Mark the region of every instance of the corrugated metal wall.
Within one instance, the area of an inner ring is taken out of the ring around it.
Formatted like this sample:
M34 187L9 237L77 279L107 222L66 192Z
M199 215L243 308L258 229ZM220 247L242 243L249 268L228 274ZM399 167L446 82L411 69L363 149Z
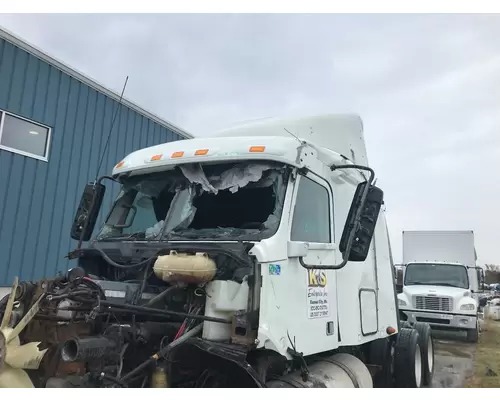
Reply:
M118 102L98 92L66 74L0 38L0 108L51 127L52 133L48 162L40 161L0 149L0 286L11 285L15 276L25 280L33 280L52 276L58 272L67 270L69 266L66 255L76 244L69 236L72 221L84 185L94 179L99 162ZM113 166L127 154L137 149L165 142L184 139L179 135L124 106L119 111L100 174L108 174ZM117 191L117 184L108 192L102 209L108 209ZM106 212L101 212L100 223Z

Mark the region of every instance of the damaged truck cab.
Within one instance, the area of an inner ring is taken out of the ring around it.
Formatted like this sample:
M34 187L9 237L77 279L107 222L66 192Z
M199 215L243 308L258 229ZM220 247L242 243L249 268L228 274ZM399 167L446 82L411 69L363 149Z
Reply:
M214 136L173 142L135 151L117 164L110 175L86 186L71 232L79 247L68 255L78 261L78 267L70 270L64 283L51 283L47 300L64 299L72 307L58 311L71 320L79 316L92 324L85 336L69 335L62 347L63 362L81 362L84 379L76 380L75 386L141 386L162 387L364 387L383 386L418 387L430 384L433 368L432 340L428 324L400 327L391 253L383 207L383 192L373 185L374 173L368 166L361 119L350 115L331 115L283 120L264 120L235 127ZM81 243L91 239L106 189L105 178L122 185L103 225L86 249ZM110 372L99 378L91 355L112 354L105 362ZM72 285L83 292L77 298L57 293ZM121 340L109 334L113 329L122 332ZM58 324L72 324L67 319Z

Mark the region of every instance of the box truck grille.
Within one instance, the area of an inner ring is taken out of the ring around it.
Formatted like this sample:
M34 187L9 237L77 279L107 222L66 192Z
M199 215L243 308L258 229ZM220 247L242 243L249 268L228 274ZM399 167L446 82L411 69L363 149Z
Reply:
M441 311L452 311L452 302L451 298L446 297L428 296L415 296L415 300L414 304L416 309L428 310Z

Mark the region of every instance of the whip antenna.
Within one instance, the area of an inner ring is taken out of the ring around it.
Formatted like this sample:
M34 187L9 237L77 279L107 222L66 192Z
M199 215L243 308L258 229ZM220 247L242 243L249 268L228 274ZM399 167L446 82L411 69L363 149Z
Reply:
M122 90L118 104L113 117L112 122L103 151L97 170L96 175L94 182L98 182L97 181L99 174L99 172L103 162L105 154L106 153L109 142L114 125L118 112L121 111L121 107L120 107L122 103L123 97L128 80L128 76L127 76Z

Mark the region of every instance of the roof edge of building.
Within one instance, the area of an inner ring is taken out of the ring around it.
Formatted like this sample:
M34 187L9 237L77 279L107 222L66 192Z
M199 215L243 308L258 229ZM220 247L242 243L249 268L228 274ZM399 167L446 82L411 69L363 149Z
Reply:
M63 62L49 55L40 49L33 45L1 26L0 27L0 38L5 40L10 43L38 58L97 91L107 96L116 101L120 101L120 95L112 90L107 88L84 74L69 66ZM194 138L194 136L177 126L148 111L129 100L124 97L121 103L126 106L147 118L157 123L170 129L184 138Z

